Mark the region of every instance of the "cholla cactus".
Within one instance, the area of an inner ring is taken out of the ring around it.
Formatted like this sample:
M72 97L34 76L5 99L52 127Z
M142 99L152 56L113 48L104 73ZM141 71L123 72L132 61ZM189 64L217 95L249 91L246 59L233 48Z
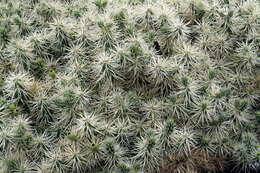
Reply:
M174 135L175 141L176 139L175 149L175 153L181 157L179 158L185 157L183 158L188 157L190 156L192 151L196 146L197 143L195 133L185 127L181 130L177 131L178 132Z
M74 146L69 146L65 148L64 152L65 162L68 167L68 171L69 170L73 172L82 172L84 171L86 166L87 160L84 153L81 148Z
M168 25L164 25L160 28L159 39L160 37L160 42L164 51L164 54L168 55L172 55L174 50L173 49L174 45L175 46L176 41L180 40L185 41L189 35L190 31L189 29L182 19L178 18L172 21L174 21L175 22Z
M161 144L160 144L162 148L161 149L164 155L169 155L169 152L173 149L174 145L174 140L173 136L175 132L176 128L175 129L175 124L173 120L166 120L164 124L160 125L160 127L159 140Z
M117 64L116 60L110 55L104 53L100 55L96 58L97 60L93 65L94 70L93 68L94 75L98 77L96 81L95 81L98 85L98 83L102 83L107 81L112 84L114 82L118 80L123 80L122 76L120 73L119 68L119 64Z
M29 44L24 42L26 41L22 39L11 40L9 47L8 45L7 54L8 56L12 56L14 57L13 60L18 66L18 68L22 68L26 70L28 70L30 67L30 62L32 58L33 55L32 52L28 46Z
M25 74L27 73L22 73L16 74L14 73L9 76L9 80L7 82L4 87L4 91L6 92L6 97L8 97L12 102L16 102L17 104L21 104L25 106L26 106L32 97L32 96L29 90L28 89L28 83L32 81L31 80L30 77Z
M0 173L22 172L31 173L81 173L85 172L124 173L161 173L242 172L250 173L260 172L259 136L260 116L260 55L259 51L260 35L260 3L256 0L76 0L2 0L0 6Z
M171 60L156 58L152 60L152 61L148 71L148 76L150 76L150 81L153 85L155 88L155 92L163 93L167 93L166 94L176 86L176 76L179 72L180 74L181 69L180 65L175 62L173 61L175 60Z
M105 163L104 167L110 171L108 172L111 172L116 168L118 164L124 160L124 157L125 153L124 149L119 146L119 145L115 143L113 139L108 139L104 141L103 152Z
M160 155L158 141L153 131L149 130L146 135L147 136L141 137L141 138L137 144L136 149L137 154L134 157L136 160L140 162L141 166L142 169L146 172L155 172L157 171L159 167Z
M256 51L253 44L250 44L246 42L244 43L239 44L237 49L236 50L237 54L235 54L234 61L234 63L239 64L239 68L243 71L244 70L248 70L246 71L252 72L257 65L259 65L260 61L259 62L259 57L257 57Z
M13 134L11 130L11 128L7 127L1 127L0 138L0 144L1 144L0 146L3 151L5 149L9 147L7 146L12 142Z
M110 113L112 117L114 117L126 119L133 119L137 114L138 107L136 104L134 97L127 93L122 92L119 90L120 91L115 91L113 92L111 97L110 98L110 102L109 107L111 111Z
M51 144L53 140L52 136L49 135L48 136L46 132L44 134L38 135L33 138L32 144L32 148L30 150L32 155L35 160L41 160L45 157L46 157L49 152L53 149L51 145Z
M76 126L75 125L75 130L79 132L80 136L84 137L88 139L92 139L93 137L98 135L102 135L103 122L101 122L98 118L98 117L93 114L83 113L79 119L77 119Z
M31 103L34 119L36 121L40 124L44 126L49 124L54 121L53 114L54 116L55 109L51 102L48 98L46 93L39 93L42 95L37 96Z
M23 156L16 153L12 154L14 155L6 155L2 157L1 158L1 164L0 162L1 167L0 170L5 173L12 172L29 172L34 171L33 164L27 160L24 160Z

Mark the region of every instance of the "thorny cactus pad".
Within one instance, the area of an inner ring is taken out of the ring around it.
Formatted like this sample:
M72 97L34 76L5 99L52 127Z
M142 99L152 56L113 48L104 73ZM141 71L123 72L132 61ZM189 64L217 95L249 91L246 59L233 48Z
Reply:
M132 173L193 173L236 172L255 173L260 171L260 51L260 4L258 0L1 0L0 5L0 173Z

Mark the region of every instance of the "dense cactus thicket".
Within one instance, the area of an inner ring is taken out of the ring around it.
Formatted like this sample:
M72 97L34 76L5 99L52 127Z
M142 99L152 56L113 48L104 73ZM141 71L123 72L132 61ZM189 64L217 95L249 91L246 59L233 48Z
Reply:
M0 173L211 173L224 171L253 173L260 171L260 47L260 4L258 0L1 0L0 5Z

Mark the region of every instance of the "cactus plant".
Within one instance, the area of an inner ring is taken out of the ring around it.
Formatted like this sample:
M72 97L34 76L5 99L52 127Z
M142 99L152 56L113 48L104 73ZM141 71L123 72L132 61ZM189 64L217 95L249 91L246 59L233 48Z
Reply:
M171 173L236 172L255 173L260 171L260 63L259 45L260 41L260 4L258 0L73 0L1 0L0 5L0 173L22 172L27 173L81 173L85 172L98 173Z

